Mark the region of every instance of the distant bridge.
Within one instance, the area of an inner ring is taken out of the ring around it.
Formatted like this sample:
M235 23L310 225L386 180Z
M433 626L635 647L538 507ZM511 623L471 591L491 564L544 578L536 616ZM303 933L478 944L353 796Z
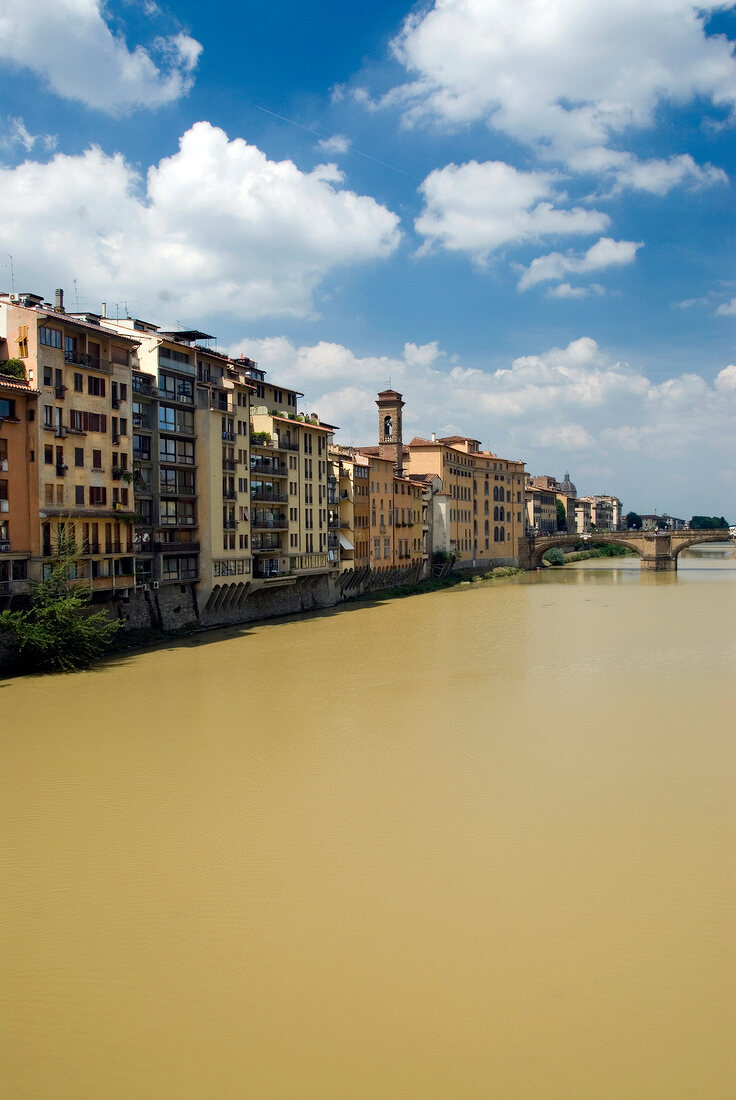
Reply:
M543 555L552 548L571 549L575 543L583 541L586 549L605 544L615 543L629 548L640 557L642 570L665 571L676 570L678 556L683 550L695 545L713 542L732 542L732 537L728 528L719 530L693 531L670 531L659 533L652 531L633 531L599 532L582 535L561 532L551 535L527 536L528 556L524 555L520 545L520 565L532 569L541 567Z

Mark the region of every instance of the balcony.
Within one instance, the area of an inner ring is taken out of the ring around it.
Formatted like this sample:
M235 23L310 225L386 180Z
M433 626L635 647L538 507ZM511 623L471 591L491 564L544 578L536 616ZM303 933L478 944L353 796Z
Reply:
M222 431L221 434L222 440L228 442L234 442L236 438L235 433L231 431Z
M336 529L340 527L340 520L339 516L330 514L328 517L327 523L328 529Z
M327 545L329 550L335 550L339 548L339 535L328 534L327 541Z
M66 392L67 391L67 387L63 385L58 385L54 387L55 397L58 400L63 400Z
M278 536L259 536L257 535L252 538L251 548L253 553L268 553L281 552L281 546Z
M92 356L88 354L75 351L66 350L64 354L65 363L79 365L91 370L109 374L112 373L112 363L108 360Z
M280 577L289 575L289 571L287 570L282 571L277 568L260 568L257 562L255 564L253 572L253 576L258 579L262 579L266 580L271 579L277 579Z
M237 500L237 492L233 489L223 489L222 496L224 500L233 501Z
M176 540L166 541L159 540L153 542L153 551L157 553L187 552L192 554L200 552L200 543L193 541Z
M234 519L228 519L223 521L222 525L224 530L237 530L237 521Z
M66 465L57 463L55 472L57 477L64 477L66 473L68 468Z
M256 461L251 463L251 475L262 475L266 477L273 477L284 478L288 477L288 471L287 467L276 463L265 463Z
M278 530L284 530L288 529L288 521L286 515L282 513L260 514L256 511L251 520L251 525L254 530L265 530L269 529Z
M236 461L232 459L222 459L222 469L226 471L235 471L237 467Z
M278 446L280 450L285 450L298 453L300 449L298 442L292 442L294 441L280 439Z
M287 503L289 498L287 494L266 490L251 490L251 500L255 502Z
M133 392L140 395L154 398L158 397L158 390L155 384L138 381L134 376L132 386Z

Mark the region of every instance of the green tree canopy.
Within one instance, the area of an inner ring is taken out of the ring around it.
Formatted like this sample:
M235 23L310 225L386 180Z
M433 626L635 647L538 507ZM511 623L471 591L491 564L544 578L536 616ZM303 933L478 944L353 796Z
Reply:
M690 523L690 530L714 530L726 528L730 525L723 516L719 517L711 516L692 516Z
M47 577L33 586L30 609L26 611L5 610L0 615L0 628L13 633L21 654L27 658L30 669L41 671L74 671L86 668L96 659L103 655L121 624L109 618L105 610L89 613L87 607L92 597L88 589L73 582L74 567L79 555L79 547L62 534L59 539L58 556Z
M631 511L626 514L626 524L628 529L641 530L642 526L642 520L640 515L635 512Z
M556 503L557 511L557 527L558 531L565 531L567 528L567 517L565 507L562 501L558 499Z
M26 380L25 366L22 360L17 358L12 358L4 361L0 361L0 375L4 375L21 380Z

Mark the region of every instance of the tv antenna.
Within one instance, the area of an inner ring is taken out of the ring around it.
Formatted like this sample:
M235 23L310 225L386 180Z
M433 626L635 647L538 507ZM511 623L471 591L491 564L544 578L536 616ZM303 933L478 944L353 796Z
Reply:
M10 259L11 281L11 290L13 294L15 293L14 270L13 256L8 253L9 261Z

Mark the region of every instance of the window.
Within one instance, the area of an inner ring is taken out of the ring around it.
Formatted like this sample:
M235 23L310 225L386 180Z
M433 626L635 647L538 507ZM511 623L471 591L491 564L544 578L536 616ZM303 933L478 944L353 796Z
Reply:
M75 485L75 504L78 506L83 506L85 502L84 485Z
M69 415L69 426L72 430L90 432L107 432L107 418L106 414L101 414L84 412L77 410L70 410Z
M18 335L17 339L18 345L18 355L20 358L24 358L28 357L27 325L23 325L18 327Z
M61 349L62 345L62 334L60 330L44 326L39 327L39 339L41 344L49 347Z
M68 363L73 361L77 351L77 338L73 336L65 335L64 342L65 359Z
M92 376L88 376L87 383L87 391L89 395L104 397L105 395L105 379Z
M391 541L389 537L384 538L384 557L387 559L391 557Z
M101 450L94 449L92 452L92 468L96 470L102 470L102 454Z
M111 359L112 363L127 366L129 362L129 353L127 348L113 345L111 348Z
M74 463L76 467L84 467L84 449L80 447L74 447L74 454L75 458Z
M54 460L53 445L44 445L44 460L45 464L53 464Z
M90 505L106 505L106 487L99 487L91 486L89 489L89 501Z
M151 461L151 441L150 437L134 434L133 439L133 456L135 460L147 461Z
M374 559L381 559L381 545L380 538L374 538Z
M43 366L43 384L46 386L53 386L53 373L52 368L48 366Z

